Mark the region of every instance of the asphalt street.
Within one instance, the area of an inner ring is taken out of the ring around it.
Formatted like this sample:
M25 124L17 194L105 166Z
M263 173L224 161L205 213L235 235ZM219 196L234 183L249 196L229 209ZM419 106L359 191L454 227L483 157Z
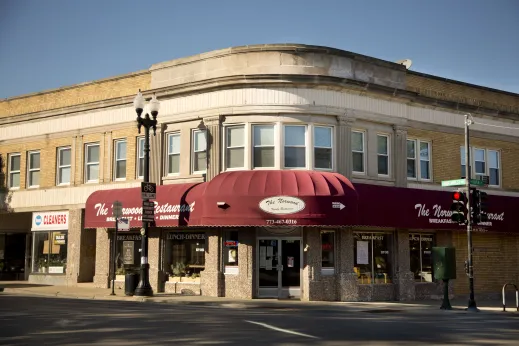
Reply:
M357 311L346 309L329 309L325 307L305 308L299 307L243 308L206 306L189 306L149 303L71 299L10 295L3 293L0 297L0 345L239 345L441 345L518 345L519 335L519 313L468 313L460 311L407 311L395 309Z

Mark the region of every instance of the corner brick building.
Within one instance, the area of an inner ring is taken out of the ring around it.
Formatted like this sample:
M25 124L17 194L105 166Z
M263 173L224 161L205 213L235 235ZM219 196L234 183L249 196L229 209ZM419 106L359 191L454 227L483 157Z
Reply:
M0 100L0 204L0 280L27 280L38 283L76 285L87 281L98 287L110 287L112 246L117 245L117 286L122 286L122 275L140 266L140 184L143 174L143 134L138 134L132 102L139 88L148 99L154 92L161 103L156 136L151 136L150 178L157 183L156 221L149 234L150 281L155 291L247 298L270 297L299 297L306 300L414 300L441 296L441 284L431 276L431 246L455 246L458 278L451 283L455 296L469 293L463 262L468 254L465 228L449 223L450 189L441 187L441 180L460 179L465 159L462 153L464 114L471 113L476 124L471 125L472 168L474 176L488 175L489 223L475 226L473 239L476 299L496 296L505 282L519 282L519 230L512 218L519 205L519 95L414 72L401 65L332 48L301 45L261 45L230 48L153 65L146 71ZM120 199L131 227L114 239L111 204Z

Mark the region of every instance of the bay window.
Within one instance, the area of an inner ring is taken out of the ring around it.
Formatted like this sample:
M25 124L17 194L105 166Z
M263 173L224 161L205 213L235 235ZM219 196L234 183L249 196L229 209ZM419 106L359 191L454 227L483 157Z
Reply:
M365 172L365 157L364 132L356 131L352 131L352 157L353 165L352 167L353 173L357 173L364 174Z
M414 275L415 281L424 282L433 282L432 261L432 248L434 245L434 234L410 234L409 237L410 261L410 268Z
M332 147L333 140L332 131L332 127L316 126L314 128L314 169L322 169L331 170L333 167L333 154Z
M244 124L239 126L230 126L226 128L226 150L225 154L226 158L226 168L245 168L245 128Z
M168 169L167 171L168 175L172 175L179 174L180 170L180 133L174 133L172 134L168 134ZM195 162L197 165L194 170L197 171L204 167L205 167L205 162L199 162L199 160L205 160L205 156L201 157L196 156L197 150L203 148L202 143L198 143L195 149Z
M274 137L275 129L274 125L253 125L253 168L274 168L275 164L275 148Z
M306 168L306 125L284 125L284 167L289 168Z

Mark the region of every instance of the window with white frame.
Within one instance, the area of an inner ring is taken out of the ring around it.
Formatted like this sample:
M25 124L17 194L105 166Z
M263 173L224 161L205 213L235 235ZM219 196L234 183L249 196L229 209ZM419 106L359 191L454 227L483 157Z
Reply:
M306 168L306 125L284 125L284 167L289 168Z
M431 180L431 163L430 144L431 143L415 139L407 139L407 177L409 178L425 180Z
M15 153L13 154L9 154L9 162L8 173L9 171L8 180L9 180L8 184L9 188L19 188L20 186L20 173L21 157L19 153Z
M474 172L476 176L480 175L485 175L486 171L486 154L484 149L475 148L473 149L474 161Z
M144 149L145 139L144 137L140 137L138 138L137 139L137 178L142 179L143 179L144 175L144 166L145 158Z
M205 130L193 130L193 161L192 165L193 169L193 173L205 173L206 169L206 164L207 156L206 152L207 144L207 138Z
M57 154L57 185L63 185L70 184L71 180L71 147L59 147Z
M489 185L499 186L500 184L500 156L498 151L494 150L488 150L488 159Z
M173 133L168 135L168 174L171 175L179 174L180 170L180 133ZM194 148L199 150L199 147ZM197 166L196 168L202 168ZM195 161L197 160L195 157Z
M353 173L361 173L361 174L365 173L365 157L364 132L358 131L352 131L352 167Z
M333 151L332 149L333 137L332 133L333 129L332 127L318 126L314 126L314 169L324 169L329 170L333 169Z
M495 150L469 147L471 156L470 155L472 169L471 178L477 179L482 176L489 176L489 186L500 186L500 154L498 150ZM461 169L461 177L466 177L465 166L466 168L465 146L460 147Z
M245 167L245 125L240 125L238 126L230 126L226 127L226 149L225 153L226 163L226 169L241 168Z
M114 167L114 180L123 180L126 178L127 146L127 140L116 140L115 143Z
M85 144L85 182L99 182L99 173L100 151L100 146L97 143Z
M275 148L274 137L275 129L274 125L253 125L253 168L273 168L275 165Z
M28 179L28 187L38 187L40 184L40 152L38 151L32 151L28 152L28 169L27 173Z
M378 174L386 176L389 175L389 135L377 135L377 158Z

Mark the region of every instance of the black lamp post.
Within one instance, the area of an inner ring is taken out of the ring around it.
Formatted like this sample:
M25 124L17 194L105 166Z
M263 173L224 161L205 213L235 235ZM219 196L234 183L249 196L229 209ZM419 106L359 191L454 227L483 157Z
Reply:
M160 106L159 102L154 94L148 105L149 114L147 111L144 117L141 117L144 107L145 100L139 89L139 91L134 100L134 105L137 115L137 126L140 135L141 127L145 128L145 135L144 152L145 156L144 169L144 182L149 182L149 151L150 153L149 136L150 128L154 129L152 134L156 135L157 116ZM141 257L140 280L134 294L136 296L153 296L153 290L150 284L149 277L148 248L148 237L149 223L143 221L143 226L144 230L141 241ZM152 118L151 119L149 113L151 113Z

